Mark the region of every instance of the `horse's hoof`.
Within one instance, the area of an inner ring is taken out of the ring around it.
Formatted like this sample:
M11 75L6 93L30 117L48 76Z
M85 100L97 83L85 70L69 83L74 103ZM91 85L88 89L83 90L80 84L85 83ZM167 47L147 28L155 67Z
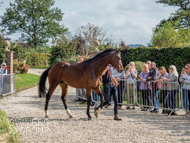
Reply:
M94 107L94 109L95 111L99 109L98 107Z
M45 115L45 118L49 118L49 116L47 115Z
M98 112L96 111L94 111L94 114L97 118L98 116Z
M69 115L69 118L73 118L73 116L71 115Z
M94 107L94 111L95 109L94 114L97 118L99 113L98 110L99 108L98 107Z
M91 120L93 118L89 117L88 116L88 120Z

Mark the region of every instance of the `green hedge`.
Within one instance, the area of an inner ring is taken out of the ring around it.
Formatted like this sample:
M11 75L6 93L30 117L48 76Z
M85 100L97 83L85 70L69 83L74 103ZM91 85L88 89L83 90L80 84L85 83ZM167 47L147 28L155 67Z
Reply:
M129 62L134 61L140 61L145 62L148 60L156 62L156 66L158 67L165 66L168 71L169 66L171 65L175 65L177 68L179 75L180 73L182 68L188 63L190 63L190 49L189 47L185 47L183 48L164 48L160 49L152 48L134 48L121 50L121 54L123 66L124 68Z
M49 60L50 54L45 53L41 53L33 52L35 53L27 52L26 55L27 53L26 58L26 63L30 66L49 66Z

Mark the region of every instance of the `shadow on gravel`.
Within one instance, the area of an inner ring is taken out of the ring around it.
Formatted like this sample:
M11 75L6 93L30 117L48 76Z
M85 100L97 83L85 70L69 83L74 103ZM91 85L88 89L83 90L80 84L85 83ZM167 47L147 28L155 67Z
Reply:
M189 123L190 125L190 119L182 119L182 115L183 113L179 112L176 113L181 114L181 115L168 117L167 115L164 115L160 113L141 112L139 108L135 110L127 111L122 109L121 111L120 109L118 114L123 120L127 119L127 122L130 122L138 124L147 124L147 128L150 125L152 129L157 129L166 130L170 131L170 135L173 136L190 136L190 128ZM21 102L12 102L13 105L20 104L24 104L29 107L36 108L36 110L43 110L45 105L45 98L41 99L39 99L37 95L35 95L29 96L35 99L32 101L27 101L28 96L21 96L26 98L27 99ZM61 95L52 95L52 96L49 102L48 110L63 110L64 112L64 107L61 99ZM68 97L70 96L68 103L67 101L68 107L71 111L80 111L84 113L86 115L86 105L80 105L79 102L74 102L75 95L68 95ZM109 109L107 109L103 108L102 112L100 112L99 116L108 116L110 120L113 120L113 116L114 112L113 111L113 107ZM61 121L68 122L71 120L75 120L88 121L86 116L86 118L72 119L46 119L49 121ZM94 110L92 106L90 108L90 112L93 119L91 120L96 120L96 118L94 115ZM101 120L104 122L109 119L100 119L97 120ZM29 121L33 119L33 117L28 117ZM188 140L178 140L181 141L190 141L190 139Z

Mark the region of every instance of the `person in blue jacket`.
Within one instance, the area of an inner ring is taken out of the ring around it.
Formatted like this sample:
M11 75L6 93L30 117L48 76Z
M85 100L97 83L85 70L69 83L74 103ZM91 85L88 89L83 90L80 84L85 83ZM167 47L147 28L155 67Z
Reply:
M0 72L0 86L1 84L0 88L2 89L2 93L1 93L0 93L2 97L2 94L4 94L5 92L6 79L5 75L7 75L7 71L6 66L7 66L5 62L4 61L1 65Z

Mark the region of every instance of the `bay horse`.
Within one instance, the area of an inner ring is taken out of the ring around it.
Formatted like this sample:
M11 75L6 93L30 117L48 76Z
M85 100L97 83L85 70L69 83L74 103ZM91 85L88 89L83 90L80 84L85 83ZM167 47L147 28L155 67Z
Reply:
M66 98L68 90L68 86L74 87L77 88L82 88L86 89L87 105L87 110L86 114L87 114L89 121L91 118L89 111L90 107L91 95L92 90L99 96L101 101L100 105L96 108L94 113L96 117L97 117L103 106L103 101L104 99L100 89L100 85L102 81L102 77L107 70L108 69L106 67L110 64L118 70L118 72L122 72L123 70L123 64L122 66L120 51L118 50L111 49L107 49L102 52L99 53L92 58L81 63L71 63L63 61L64 62L60 62L49 68L45 71L43 72L40 78L39 85L39 96L40 98L46 95L46 99L45 104L45 117L47 118L49 117L47 111L48 107L48 103L51 97L53 92L58 85L60 86L62 90L62 94L61 98L65 108L66 112L69 116L69 118L73 118L73 117L68 108L66 102ZM45 83L48 76L49 85L49 89L47 93L47 95L46 91ZM101 107L100 111L99 107Z

